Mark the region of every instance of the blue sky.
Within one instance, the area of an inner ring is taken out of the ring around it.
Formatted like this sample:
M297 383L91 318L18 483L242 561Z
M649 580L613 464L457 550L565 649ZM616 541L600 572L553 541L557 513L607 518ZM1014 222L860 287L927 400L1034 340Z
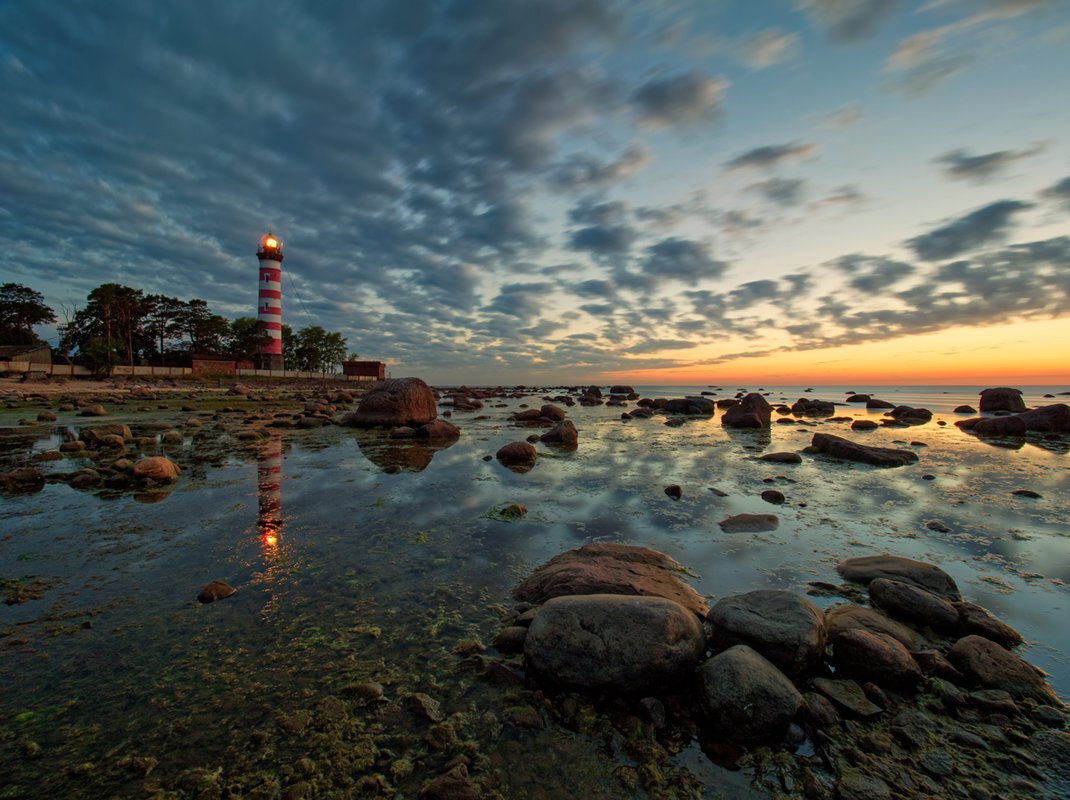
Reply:
M353 350L437 382L575 382L625 374L649 382L716 382L758 373L787 379L786 358L804 364L854 363L859 347L880 346L908 357L920 337L952 364L977 337L999 343L991 362L1014 363L1046 346L1051 362L1030 367L1039 378L1065 373L1070 353L1051 344L1053 330L1069 334L1070 108L1070 5L1058 0L802 0L674 2L571 1L399 2L44 3L0 2L0 241L6 254L2 277L41 290L56 309L78 305L98 283L116 281L185 298L200 297L226 316L253 315L256 293L255 243L268 228L286 240L284 319L295 328L314 323L344 332Z

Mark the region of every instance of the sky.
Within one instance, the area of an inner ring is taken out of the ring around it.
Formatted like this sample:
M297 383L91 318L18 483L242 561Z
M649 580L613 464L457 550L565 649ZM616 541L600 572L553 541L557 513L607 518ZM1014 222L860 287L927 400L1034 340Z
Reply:
M360 357L384 360L393 376L416 375L439 384L627 382L637 384L1070 384L1070 6L1065 0L372 0L167 2L0 0L0 279L36 288L63 317L101 283L116 282L185 299L201 298L227 317L256 315L258 241L269 229L285 241L283 315L295 329L314 324L342 332Z

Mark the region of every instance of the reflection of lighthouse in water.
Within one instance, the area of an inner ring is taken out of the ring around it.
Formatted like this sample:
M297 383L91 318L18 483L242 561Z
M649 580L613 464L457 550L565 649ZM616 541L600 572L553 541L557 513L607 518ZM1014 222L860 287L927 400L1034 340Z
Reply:
M258 507L258 522L262 543L267 550L277 547L282 525L281 506L282 454L282 440L281 431L271 429L270 436L259 453L257 473Z

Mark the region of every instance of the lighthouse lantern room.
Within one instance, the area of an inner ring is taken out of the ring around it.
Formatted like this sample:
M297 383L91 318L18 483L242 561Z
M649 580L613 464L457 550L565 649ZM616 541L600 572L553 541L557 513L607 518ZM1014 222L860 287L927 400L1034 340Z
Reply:
M259 262L258 321L270 336L270 340L260 348L258 367L262 369L284 370L282 345L281 270L283 258L283 243L269 231L261 240L257 250L257 255Z

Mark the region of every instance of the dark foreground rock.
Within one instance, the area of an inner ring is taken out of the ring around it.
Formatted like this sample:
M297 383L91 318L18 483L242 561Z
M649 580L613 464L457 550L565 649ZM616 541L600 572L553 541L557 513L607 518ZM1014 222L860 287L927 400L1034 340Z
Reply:
M756 590L722 599L713 606L707 618L711 640L715 649L722 650L737 644L746 644L788 674L800 673L816 664L824 654L826 639L823 615L814 605L801 595L781 590Z
M202 603L211 603L231 596L236 593L236 589L224 580L215 580L205 586L198 595L198 600Z
M710 659L701 669L701 704L714 726L736 739L752 739L772 736L783 730L795 715L802 703L802 696L789 679L764 657L747 645L736 645Z
M837 572L846 580L867 585L872 581L879 578L888 578L916 586L953 601L962 600L956 583L946 572L934 565L893 555L875 555L847 559L836 566Z
M707 398L695 396L687 396L689 397L671 399L663 406L663 410L667 413L698 416L703 415L708 416L714 414L716 409L715 403Z
M827 635L830 640L847 631L858 629L892 636L910 650L919 650L927 645L925 638L909 627L890 618L878 610L853 604L841 604L827 608L824 615Z
M596 594L561 596L549 600L539 609L524 640L523 650L528 669L557 683L592 689L605 689L626 694L647 693L661 690L665 684L683 680L694 672L705 645L702 629L695 615L677 603L661 597Z
M973 686L994 689L1002 689L1017 698L1028 698L1044 704L1062 705L1052 689L1038 669L993 641L977 635L970 635L958 640L947 653L948 660L959 670Z
M738 428L766 428L770 427L772 407L763 396L757 393L749 393L740 402L728 408L722 417L721 422L723 426Z
M541 603L555 597L567 595L610 594L661 597L677 602L701 619L707 615L706 600L678 577L684 568L668 556L649 548L610 543L593 543L560 554L541 566L512 592L516 599L534 603Z
M565 419L560 421L550 430L540 436L541 443L556 445L565 448L575 448L578 444L578 432L574 424L569 420Z
M972 418L956 422L955 426L974 434L984 436L1005 436L1024 435L1030 432L1061 433L1070 432L1070 406L1063 404L1053 404L1014 415L989 418Z
M874 605L896 618L922 626L928 626L937 631L955 631L959 625L959 612L950 601L924 589L905 582L886 578L878 578L869 583L868 590Z
M526 471L534 466L537 456L537 451L529 442L512 442L501 447L496 454L498 461L505 466L518 471Z
M343 424L358 427L389 427L406 426L417 428L438 417L434 394L428 385L419 378L411 377L377 382L360 403L357 409L342 418Z
M898 467L917 462L919 457L913 451L868 446L830 434L816 433L810 446L816 451L834 458L885 467Z
M1020 412L1027 410L1020 390L1008 387L996 387L982 390L980 394L979 408L982 413L999 411Z
M907 689L916 686L923 678L920 668L908 650L900 642L888 635L856 629L839 635L832 642L834 664L838 673L863 681L871 681L881 686L896 689Z

